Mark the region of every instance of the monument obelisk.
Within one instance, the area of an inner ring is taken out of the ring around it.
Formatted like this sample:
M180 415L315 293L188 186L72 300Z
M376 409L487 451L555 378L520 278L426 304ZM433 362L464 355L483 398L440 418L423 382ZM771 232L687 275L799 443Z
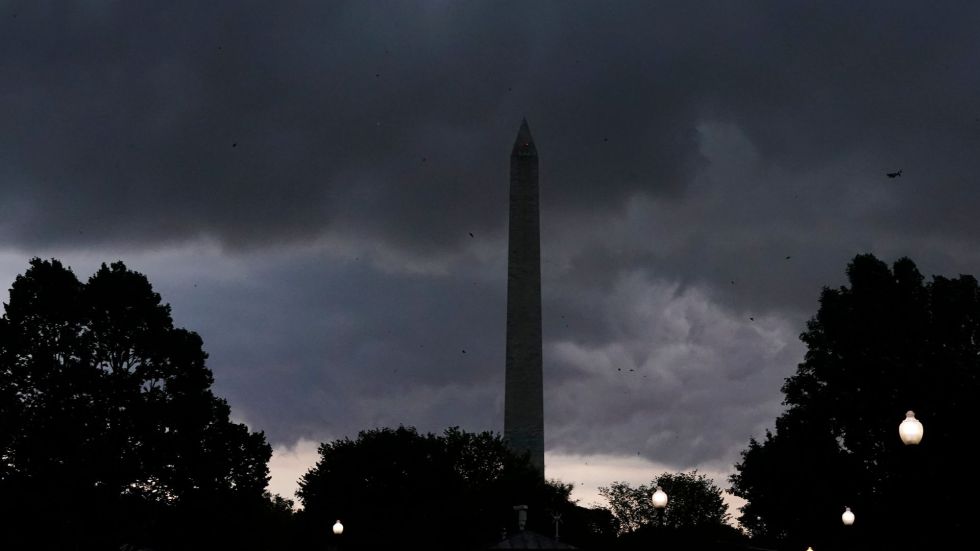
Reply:
M506 343L506 359L504 437L510 448L519 453L529 453L531 464L544 476L544 443L540 255L538 168L538 156L527 122L523 119L510 157L509 226Z

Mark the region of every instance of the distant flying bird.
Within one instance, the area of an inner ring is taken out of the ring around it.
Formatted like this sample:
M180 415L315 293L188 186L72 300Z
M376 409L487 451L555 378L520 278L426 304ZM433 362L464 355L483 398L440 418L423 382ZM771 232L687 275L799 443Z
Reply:
M475 235L471 232L469 232L469 235L472 239L474 236Z
M902 171L901 169L896 172L891 172L886 174L888 178L893 178L898 177L902 175Z
M785 258L786 260L791 259L791 256L787 255Z

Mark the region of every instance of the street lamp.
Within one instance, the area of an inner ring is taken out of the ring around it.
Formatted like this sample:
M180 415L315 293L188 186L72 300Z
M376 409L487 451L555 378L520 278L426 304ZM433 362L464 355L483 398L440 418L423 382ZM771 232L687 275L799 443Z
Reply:
M662 528L664 524L663 519L663 513L668 501L668 497L661 487L657 485L656 489L651 498L652 504L658 515L660 528Z
M332 532L334 536L332 542L328 545L328 549L336 551L340 549L341 543L341 536L344 530L344 527L339 518L332 527Z
M899 427L899 434L903 443L907 446L912 445L917 445L922 441L924 430L922 423L915 418L913 411L909 410L906 414L906 418L901 423ZM922 460L920 457L915 457L916 461ZM911 467L907 462L906 464L907 469ZM911 454L917 456L921 454Z
M906 418L901 423L899 427L899 433L902 440L905 445L915 445L919 444L923 436L923 425L915 417L913 411L909 410L906 414Z
M841 517L844 525L847 526L853 525L855 519L855 515L851 511L849 507L845 507L845 510Z
M654 508L658 510L662 510L666 507L668 500L668 495L664 492L660 486L657 486L655 491L652 496L651 500Z

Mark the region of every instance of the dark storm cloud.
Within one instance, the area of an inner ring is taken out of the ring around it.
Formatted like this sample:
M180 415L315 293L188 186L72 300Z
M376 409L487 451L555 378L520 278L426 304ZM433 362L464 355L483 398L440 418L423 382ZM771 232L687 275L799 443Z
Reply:
M519 77L507 70L523 49L519 41L480 41L481 9L454 23L454 16L395 6L373 8L314 3L277 7L258 3L160 4L150 3L87 3L72 5L25 6L17 17L4 20L2 93L10 113L3 127L7 195L29 209L21 223L6 228L10 242L61 243L125 240L151 243L211 235L230 245L256 245L315 236L337 223L366 232L380 231L393 241L446 241L444 229L467 219L462 210L481 200L481 188L500 197L491 176L472 155L489 149L498 95L487 92ZM438 32L457 22L459 32ZM473 45L458 57L456 45ZM432 217L428 210L437 208L444 216ZM481 71L465 71L476 62ZM515 121L507 120L508 135Z
M456 245L466 229L500 230L502 212L474 207L504 199L501 162L520 116L528 113L542 150L550 209L618 208L632 193L682 193L705 161L699 149L698 123L713 119L737 123L767 162L806 171L846 152L866 152L871 176L905 165L924 146L943 157L963 157L977 137L976 8L969 4L946 10L848 3L734 5L727 3L595 6L589 2L524 5L484 4L258 3L42 2L6 6L0 36L0 90L7 114L2 125L6 244L60 244L122 241L149 244L209 235L236 247L315 237L338 227L420 250Z
M337 259L308 249L250 259L245 265L221 260L196 278L182 277L160 292L178 298L172 302L176 321L200 331L211 357L218 394L227 397L249 424L266 430L273 442L293 443L301 437L352 434L367 428L405 424L438 431L453 423L480 431L498 425L494 401L502 384L504 301L503 288L476 271L461 270L442 275L388 274L362 258ZM164 270L158 260L147 265L156 273Z
M541 156L542 248L549 448L572 452L641 454L678 467L734 459L738 448L772 421L779 408L778 386L802 355L796 336L815 309L820 286L842 284L844 263L856 253L872 251L887 259L910 254L928 274L978 273L980 141L980 7L971 2L930 7L910 3L800 2L554 3L9 2L0 9L0 248L28 253L65 250L139 254L181 322L205 337L220 391L243 416L278 443L406 421L432 431L451 424L500 428L508 154L521 117L527 115ZM152 255L200 242L220 244L222 253ZM184 262L205 275L196 288L170 265Z

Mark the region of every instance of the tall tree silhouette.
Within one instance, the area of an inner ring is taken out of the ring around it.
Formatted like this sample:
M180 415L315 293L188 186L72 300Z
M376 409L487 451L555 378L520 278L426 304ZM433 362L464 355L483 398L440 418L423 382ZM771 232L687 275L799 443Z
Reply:
M980 392L980 293L976 279L965 274L953 279L937 276L927 283L909 258L899 259L891 268L871 255L860 255L847 266L849 286L822 290L819 310L801 337L808 349L804 360L783 387L787 409L762 441L751 440L731 480L733 493L747 500L739 521L758 538L800 546L872 544L903 550L968 534L975 519L975 502L980 483L971 473L972 437L980 417L975 401ZM919 446L903 446L896 430L909 409L925 424L925 437ZM851 507L858 519L854 526L844 528L839 520L845 506Z
M502 530L515 531L517 518L513 505L529 505L528 528L547 535L554 532L553 512L561 515L566 540L587 541L602 536L601 527L594 526L598 517L576 507L569 500L570 486L544 482L526 459L513 454L499 436L489 432L469 433L452 427L440 435L418 433L414 428L400 427L362 431L356 439L343 439L321 444L318 462L301 479L298 494L304 507L302 514L312 543L320 546L329 542L331 525L339 518L345 526L343 537L346 548L390 549L419 546L429 549L465 549L499 540Z
M722 497L722 490L703 474L692 471L677 473L664 473L657 477L648 485L641 485L634 487L624 482L613 482L609 487L599 487L599 493L609 501L611 510L619 522L621 532L635 531L645 525L661 525L673 528L683 528L712 525L718 526L727 524L730 517L727 506ZM661 512L655 510L650 499L658 486L664 489L668 495L668 506Z
M122 262L104 265L84 284L58 261L33 259L27 272L15 279L0 324L0 493L4 519L13 521L0 534L12 548L103 548L128 543L186 549L253 539L241 523L272 506L264 496L271 450L263 435L230 421L228 403L212 394L213 376L205 364L207 357L198 334L174 327L170 312L144 275L127 269Z
M647 485L632 486L624 482L614 482L609 486L599 488L599 493L609 501L610 508L617 521L620 533L616 549L657 549L669 551L676 549L736 549L745 539L744 535L728 524L730 517L720 488L704 474L692 472L664 473L658 476ZM651 498L659 485L668 495L668 505L661 511L654 509Z

